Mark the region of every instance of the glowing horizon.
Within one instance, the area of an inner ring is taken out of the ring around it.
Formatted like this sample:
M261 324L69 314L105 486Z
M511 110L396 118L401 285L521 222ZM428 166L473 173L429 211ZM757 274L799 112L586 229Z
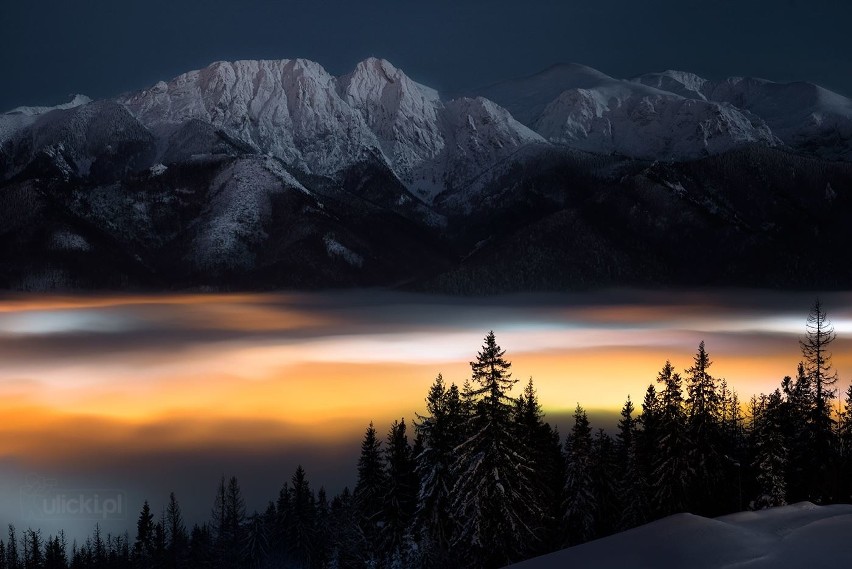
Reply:
M792 375L800 358L797 341L803 330L808 303L795 307L795 314L767 307L745 310L692 292L674 301L658 296L638 302L602 296L589 305L555 299L514 298L467 302L458 299L392 295L381 301L374 295L209 295L77 297L16 297L0 303L0 355L4 364L0 385L0 412L5 418L0 456L61 462L66 452L148 452L205 447L216 442L251 449L289 441L313 440L325 444L356 437L370 420L381 426L403 416L410 421L422 408L425 394L437 374L461 385L488 329L494 329L520 383L532 375L545 411L553 416L571 412L578 403L590 410L617 411L629 394L638 408L645 390L667 358L680 370L688 367L698 342L704 339L715 364L711 371L738 391L744 404L752 394L773 390L784 375ZM846 297L839 297L830 315L838 334L834 362L844 386L851 373L852 312ZM152 433L167 434L155 442L145 439Z

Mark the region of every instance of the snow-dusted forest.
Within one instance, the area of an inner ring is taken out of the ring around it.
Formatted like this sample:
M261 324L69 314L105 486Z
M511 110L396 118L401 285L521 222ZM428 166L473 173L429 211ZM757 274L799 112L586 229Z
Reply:
M119 568L129 567L209 568L439 568L450 567L495 568L627 530L682 511L701 516L717 516L745 510L760 510L806 500L818 504L848 502L852 493L852 386L841 395L829 348L836 334L819 301L809 315L800 341L801 363L772 393L757 395L744 402L724 380L714 377L709 349L702 341L689 368L679 372L667 360L637 406L628 397L615 433L593 428L583 407L577 406L570 432L561 434L546 421L532 378L523 382L513 375L510 361L492 331L471 363L471 376L460 385L437 377L426 395L425 412L411 420L396 420L385 432L371 424L363 436L355 486L333 497L313 486L301 465L262 511L248 512L237 478L223 479L211 497L210 519L189 525L174 494L159 516L145 502L135 527L120 535L104 535L98 526L86 541L69 543L63 534L46 536L37 529L10 529L0 544L0 569Z

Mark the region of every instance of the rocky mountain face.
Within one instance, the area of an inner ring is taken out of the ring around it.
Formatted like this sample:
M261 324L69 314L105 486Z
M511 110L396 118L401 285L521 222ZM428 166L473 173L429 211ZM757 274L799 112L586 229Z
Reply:
M22 107L0 115L0 286L9 289L253 289L358 286L389 286L468 293L631 285L720 285L845 287L852 283L852 270L835 261L844 257L852 181L852 101L807 83L778 84L756 79L709 81L689 73L669 71L620 81L578 64L557 66L531 77L505 82L448 101L383 59L365 59L350 73L336 78L315 62L300 60L219 62L112 100L93 101L81 96L56 107Z

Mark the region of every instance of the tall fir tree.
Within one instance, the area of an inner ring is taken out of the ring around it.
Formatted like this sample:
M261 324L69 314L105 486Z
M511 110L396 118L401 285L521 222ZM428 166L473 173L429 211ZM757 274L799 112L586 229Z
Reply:
M402 557L407 546L410 524L416 508L417 490L417 480L411 446L408 440L406 424L404 418L399 421L394 421L388 434L385 452L388 485L384 497L384 520L382 545L385 552L389 557Z
M137 532L134 547L134 557L137 567L147 567L152 563L155 549L154 518L147 499L143 504L137 523Z
M637 453L637 449L640 443L642 434L639 430L640 421L633 417L634 407L629 395L621 411L616 442L617 456L617 469L618 477L616 489L618 502L621 508L622 513L616 524L616 530L625 530L645 523L649 518L649 510L647 480L640 463Z
M528 547L540 539L534 528L527 526L527 520L537 517L533 477L535 473L523 451L518 448L516 424L513 419L515 404L509 394L516 381L510 374L511 363L505 358L505 351L497 344L494 332L489 332L475 361L471 362L472 379L468 399L474 410L467 423L467 437L457 448L457 457L454 467L456 482L453 492L455 498L453 509L459 522L454 541L458 549L467 549L468 555L465 561L472 567L500 567L522 558Z
M564 517L566 526L566 546L585 542L595 537L598 513L592 464L593 445L590 424L585 410L578 404L573 415L574 423L565 441L566 472Z
M529 527L534 528L542 538L538 544L538 549L534 548L530 552L543 553L549 551L561 544L562 509L564 488L565 466L561 450L561 443L559 435L546 421L532 378L530 377L516 404L516 419L518 431L519 449L526 454L528 460L535 467L536 473L534 490L536 494L536 506L533 511L537 517L526 521Z
M358 524L365 540L366 549L362 552L364 559L364 563L377 564L381 548L381 529L384 525L384 497L387 486L387 478L384 457L382 451L382 441L378 438L375 426L371 422L363 437L358 465L357 480L353 496L354 503L358 516Z
M814 304L807 318L805 334L800 343L803 357L804 373L808 377L812 392L812 399L810 425L810 445L811 467L808 478L808 485L811 489L813 500L820 501L827 499L831 493L829 477L833 464L833 441L834 421L831 415L831 403L836 397L837 372L833 370L830 346L836 338L836 333L818 298Z
M431 568L451 565L453 561L449 557L450 545L454 529L451 507L452 501L451 492L455 484L453 468L456 446L461 442L462 428L465 419L460 391L456 385L445 386L443 377L439 374L430 388L426 401L426 414L419 417L415 427L423 448L416 456L416 471L419 482L416 517L416 522L420 535L418 539L424 563Z
M314 545L316 534L316 507L315 498L311 489L304 470L300 464L291 478L291 485L290 513L287 526L286 537L292 562L298 566L311 567L314 554Z
M782 428L783 398L780 390L777 390L763 400L755 417L754 432L756 455L754 465L757 473L756 480L759 493L753 503L754 509L761 509L786 505L786 486L785 475L787 459L787 450L785 446Z
M690 489L693 476L689 455L692 444L687 435L686 414L684 406L681 378L668 360L658 375L657 380L662 386L662 390L659 394L659 418L657 442L657 451L655 456L651 490L657 514L663 516L688 510Z
M686 370L686 377L688 397L686 401L688 434L691 444L689 455L692 476L690 506L695 513L708 514L717 514L716 508L718 503L717 491L720 485L723 468L723 455L720 451L721 435L721 413L722 399L718 391L717 380L708 372L713 362L705 348L705 342L701 341L691 367Z
M185 566L188 544L188 537L186 528L180 507L173 491L171 492L166 512L167 534L169 544L168 549L168 566L174 569Z

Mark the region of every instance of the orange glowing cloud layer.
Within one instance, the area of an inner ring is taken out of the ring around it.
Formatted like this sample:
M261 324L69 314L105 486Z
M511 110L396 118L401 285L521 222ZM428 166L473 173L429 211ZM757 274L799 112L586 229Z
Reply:
M739 392L742 400L775 388L783 376L793 374L800 357L796 336L803 330L808 301L797 307L798 317L766 308L737 318L738 309L705 300L675 304L560 305L556 303L464 305L455 300L409 297L392 298L392 302L338 296L327 302L319 295L192 295L161 297L14 298L0 303L0 417L0 456L55 461L81 454L151 452L230 444L245 449L310 440L330 442L357 435L371 419L381 426L404 415L410 421L423 407L423 399L437 372L450 381L463 382L486 330L493 328L512 363L517 380L533 377L546 412L563 413L579 403L590 409L617 409L629 394L638 406L646 388L668 358L679 370L688 367L698 342L703 338L715 363L710 370ZM852 376L852 321L847 304L839 304L833 320L840 336L833 348L843 390Z

